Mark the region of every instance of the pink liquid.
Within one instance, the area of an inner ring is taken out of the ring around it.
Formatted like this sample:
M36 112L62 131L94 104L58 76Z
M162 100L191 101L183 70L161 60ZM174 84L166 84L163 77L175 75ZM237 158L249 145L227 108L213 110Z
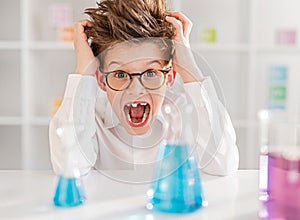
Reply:
M268 196L267 200L263 202L264 215L262 219L270 220L271 219L296 220L300 219L300 160L289 160L285 158L279 154L268 154L267 157L267 184L266 192Z

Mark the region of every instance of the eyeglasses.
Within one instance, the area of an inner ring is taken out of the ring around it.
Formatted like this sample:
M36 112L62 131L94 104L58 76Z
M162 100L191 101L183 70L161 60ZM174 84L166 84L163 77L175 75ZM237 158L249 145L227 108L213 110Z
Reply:
M128 73L124 71L120 70L113 71L109 72L105 72L102 74L104 74L106 78L106 82L109 88L116 91L122 91L128 88L132 82L134 76L138 76L139 81L144 87L145 88L151 90L155 90L161 88L164 84L166 80L166 76L169 71L170 71L172 67L170 66L166 69L149 69L141 73Z

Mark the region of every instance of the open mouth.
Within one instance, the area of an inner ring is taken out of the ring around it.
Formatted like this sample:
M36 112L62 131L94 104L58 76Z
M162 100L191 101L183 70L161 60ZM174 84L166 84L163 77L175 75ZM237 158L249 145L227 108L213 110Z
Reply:
M149 119L150 107L149 103L145 102L132 102L134 103L129 103L124 106L124 110L127 121L131 127L142 127L146 125Z

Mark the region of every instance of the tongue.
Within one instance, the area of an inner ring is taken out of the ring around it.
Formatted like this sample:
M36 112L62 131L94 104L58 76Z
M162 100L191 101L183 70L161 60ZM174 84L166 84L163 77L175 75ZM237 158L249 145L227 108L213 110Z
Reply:
M130 114L132 118L142 118L144 114L145 107L141 105L137 105L137 107L131 107L130 110Z
M131 118L132 122L135 123L141 123L142 122L142 118Z

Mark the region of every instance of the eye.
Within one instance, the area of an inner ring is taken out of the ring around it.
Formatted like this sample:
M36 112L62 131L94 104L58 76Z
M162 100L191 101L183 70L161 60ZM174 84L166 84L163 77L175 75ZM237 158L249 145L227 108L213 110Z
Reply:
M121 71L117 72L115 72L114 75L115 78L121 79L126 78L126 73Z
M151 78L152 77L156 77L157 76L157 72L154 70L147 70L144 74L144 76Z

